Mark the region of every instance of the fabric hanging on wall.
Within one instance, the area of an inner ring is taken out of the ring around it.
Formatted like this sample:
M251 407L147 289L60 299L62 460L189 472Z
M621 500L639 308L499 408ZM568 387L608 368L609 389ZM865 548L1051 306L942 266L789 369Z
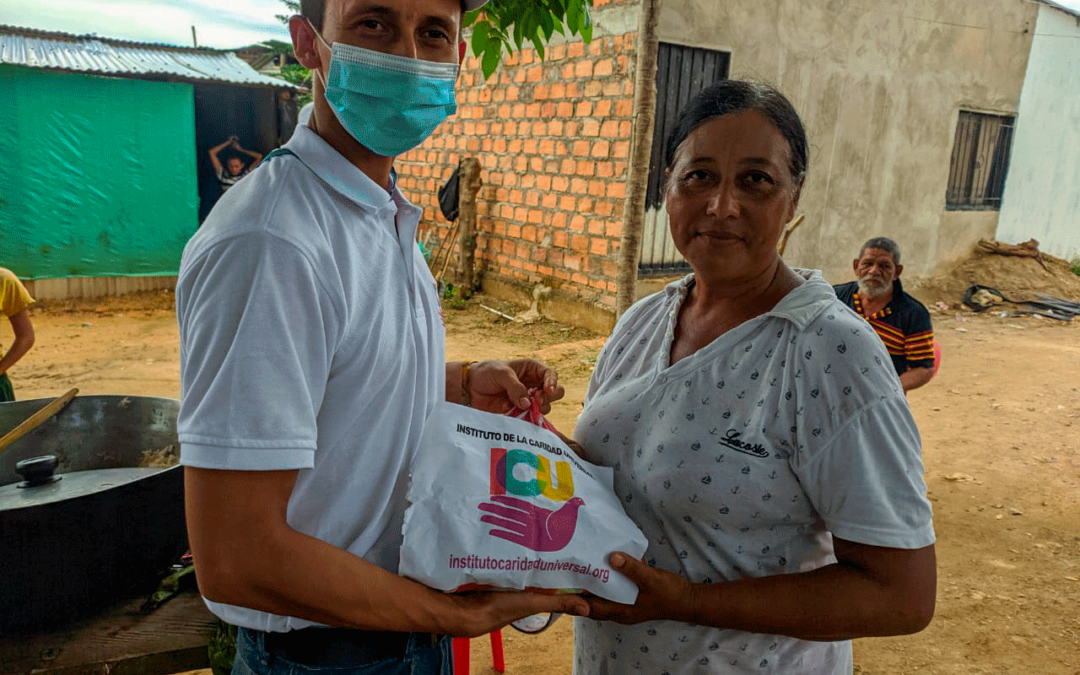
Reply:
M0 65L0 117L7 127L0 140L0 259L21 277L32 279L83 276L152 276L177 274L182 248L198 226L193 94L191 85L94 76Z

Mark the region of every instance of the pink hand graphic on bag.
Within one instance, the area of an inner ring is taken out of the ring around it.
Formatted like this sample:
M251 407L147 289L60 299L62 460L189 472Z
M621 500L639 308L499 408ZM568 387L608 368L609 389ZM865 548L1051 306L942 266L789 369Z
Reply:
M555 511L538 507L524 500L507 496L493 496L490 501L498 503L481 503L478 508L490 514L481 517L481 522L500 528L489 530L489 535L518 544L536 552L549 552L561 550L572 540L576 529L578 510L585 503L580 497L573 497Z

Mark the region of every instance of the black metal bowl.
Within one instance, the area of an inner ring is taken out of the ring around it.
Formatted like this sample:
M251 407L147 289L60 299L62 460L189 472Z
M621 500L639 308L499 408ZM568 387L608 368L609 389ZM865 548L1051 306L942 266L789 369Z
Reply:
M137 591L150 590L165 570L187 550L187 541L183 507L183 475L181 467L137 469L147 452L177 444L176 429L177 400L131 396L87 396L74 398L60 413L0 453L0 567L0 634L15 634L55 628L90 614ZM59 481L45 481L37 487L18 487L21 477L14 471L17 462L46 455L56 455ZM48 400L0 403L0 434L6 433L43 406Z

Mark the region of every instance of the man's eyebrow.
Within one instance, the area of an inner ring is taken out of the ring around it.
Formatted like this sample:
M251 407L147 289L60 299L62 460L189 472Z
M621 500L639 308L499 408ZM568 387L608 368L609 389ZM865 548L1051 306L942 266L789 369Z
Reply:
M431 15L422 20L422 25L427 26L436 26L451 34L456 34L457 30L457 25L448 18L441 15Z
M398 12L395 8L385 5L361 3L353 6L344 16L346 24L355 19L360 15L375 14L382 17L395 18L398 16Z

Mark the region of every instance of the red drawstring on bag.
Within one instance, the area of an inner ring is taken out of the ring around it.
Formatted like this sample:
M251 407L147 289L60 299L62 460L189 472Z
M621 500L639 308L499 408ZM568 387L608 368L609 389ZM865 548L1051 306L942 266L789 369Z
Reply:
M526 409L515 408L514 410L509 411L506 415L517 419L521 419L553 432L558 433L554 426L547 421L541 411L539 400L537 396L538 389L529 390L529 395L531 403L530 407Z

